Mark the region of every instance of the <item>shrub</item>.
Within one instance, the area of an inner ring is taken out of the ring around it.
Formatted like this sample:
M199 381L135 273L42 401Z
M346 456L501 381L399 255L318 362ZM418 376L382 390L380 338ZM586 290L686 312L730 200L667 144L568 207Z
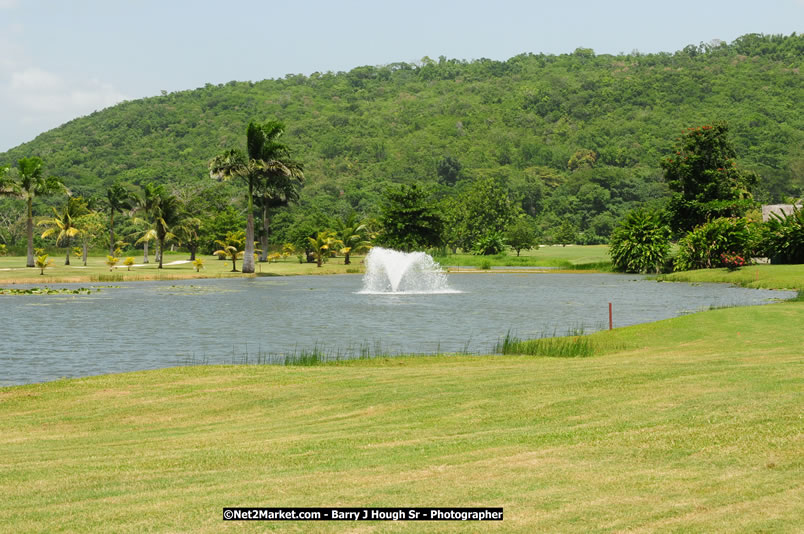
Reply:
M475 242L472 251L473 255L493 255L501 253L505 250L505 245L502 234L498 232L489 232Z
M670 229L663 221L660 214L643 209L631 211L625 218L614 230L611 235L609 252L614 270L634 273L661 272L662 267L669 252Z
M719 256L721 256L721 263L730 271L734 271L747 264L747 260L742 256L735 254L723 253Z
M675 269L680 271L697 269L725 267L724 258L735 255L746 259L752 255L754 247L754 241L752 231L745 218L718 218L697 227L681 239L678 244L679 248L675 261Z
M774 264L795 264L804 263L804 209L799 209L794 206L793 214L783 216L775 213L771 213L771 218L765 225L765 234L761 247L765 256L769 257Z
M119 260L119 257L112 256L107 254L106 259L106 263L109 267L109 270L112 271Z

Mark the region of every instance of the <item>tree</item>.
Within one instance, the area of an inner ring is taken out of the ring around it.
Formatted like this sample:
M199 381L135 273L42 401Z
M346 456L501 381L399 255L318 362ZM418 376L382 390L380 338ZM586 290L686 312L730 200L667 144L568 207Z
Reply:
M594 166L597 159L597 155L594 151L586 149L581 149L576 151L569 160L567 166L569 170L574 171L583 168L590 168Z
M221 248L212 254L230 258L234 266L231 272L238 272L236 268L236 259L243 257L244 252L242 250L245 239L245 235L243 231L236 232L228 232L224 240L216 240L216 242Z
M132 208L131 198L131 194L125 187L120 184L115 184L106 189L106 205L109 215L109 254L113 256L115 247L114 218L116 213L121 213Z
M577 228L573 223L567 220L564 220L556 232L553 237L553 241L562 245L565 246L576 241L577 237Z
M142 188L141 192L133 194L131 198L131 214L140 214L143 216L133 221L140 224L144 222L147 228L141 238L137 240L135 244L143 242L143 263L149 263L148 250L148 243L156 238L155 232L151 232L152 228L150 228L153 223L154 211L159 196L164 193L164 186L153 183L146 183Z
M82 260L85 267L87 262L89 244L105 230L105 226L103 217L99 212L91 211L77 218L74 221L75 226L78 230L78 234L81 239L82 245Z
M443 220L440 214L429 200L429 191L415 184L386 189L384 202L379 219L381 229L376 241L380 244L392 248L405 251L419 250L439 246L443 243Z
M119 261L120 258L112 255L108 255L107 254L106 263L109 267L110 272L111 272Z
M440 181L446 185L450 186L454 186L461 177L462 166L458 160L449 156L445 156L438 162L436 171Z
M533 222L526 216L522 216L515 221L508 229L505 236L506 243L520 256L520 250L528 250L532 248L538 248L536 241L536 233Z
M86 202L82 197L68 197L65 207L60 211L55 208L52 208L55 217L48 218L41 221L37 224L44 226L50 226L42 234L42 239L57 233L56 242L57 245L61 242L65 243L67 250L65 261L65 265L70 265L70 249L71 239L79 234L79 229L76 223L76 219L88 213L89 213Z
M303 168L302 164L291 159L289 148L278 141L284 130L284 125L279 122L272 121L262 125L266 140L262 156L263 160L275 162L273 167L266 168L265 174L259 185L259 194L257 198L262 211L262 230L260 234L261 253L260 261L266 261L268 250L268 242L270 234L270 211L299 201L299 191L304 179Z
M324 257L332 250L343 243L337 237L336 233L329 230L319 230L314 237L309 237L308 240L313 251L313 253L316 259L317 267L322 267Z
M453 213L457 214L454 221L459 235L460 246L465 249L472 247L482 239L489 242L495 241L491 236L495 235L502 236L510 223L514 221L521 209L519 205L511 199L510 190L499 180L490 178L475 182L468 190L459 197L456 203L458 205Z
M351 253L359 252L367 249L371 247L371 243L367 236L367 229L365 223L359 221L356 213L352 212L344 219L336 221L336 234L342 245L340 252L344 254L344 264L349 266Z
M187 217L185 216L180 224L175 230L176 238L180 245L186 247L190 253L189 261L194 261L199 247L201 243L201 229L204 221L197 217Z
M40 275L44 275L44 270L49 267L53 265L53 260L49 258L47 254L46 254L35 257L35 267L40 268Z
M753 206L752 190L758 182L756 173L738 170L735 159L736 152L728 137L728 127L724 122L687 129L675 145L674 153L661 161L665 180L673 193L668 206L671 225L676 232L686 232L710 220L721 217L740 217Z
M176 238L175 232L182 222L182 207L177 197L163 190L158 196L153 210L154 226L156 237L158 243L159 269L163 269L163 261L165 246L166 242Z
M174 239L183 221L183 215L181 203L175 195L168 193L161 185L150 189L153 194L146 202L151 219L151 224L136 243L143 242L147 248L148 241L157 240L157 248L158 268L163 269L164 248L167 241Z
M630 212L622 222L612 232L609 251L614 269L622 272L637 273L660 272L664 264L669 252L670 229L664 221L659 213L642 209L638 209Z
M277 141L284 128L281 122L270 121L262 125L251 121L247 127L246 136L247 153L233 148L218 155L209 162L210 177L226 180L241 178L247 184L247 215L245 248L242 269L244 273L254 273L254 194L261 188L274 194L277 190L267 184L277 184L279 177L298 180L302 166L293 163L297 171L287 165L288 161L283 159L287 151L286 147Z
M43 173L43 161L38 157L20 158L17 164L17 181L9 176L3 176L0 182L0 196L10 196L23 199L26 204L27 261L26 267L35 267L33 240L33 218L32 207L33 199L37 197L66 191L62 182L56 177L46 177Z

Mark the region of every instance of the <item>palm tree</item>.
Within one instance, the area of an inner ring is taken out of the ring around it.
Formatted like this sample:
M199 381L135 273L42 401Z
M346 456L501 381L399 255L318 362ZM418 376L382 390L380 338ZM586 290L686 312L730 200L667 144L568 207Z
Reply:
M152 225L137 242L145 242L147 247L147 242L152 239L156 239L158 247L157 254L158 255L159 269L163 269L163 259L166 242L177 237L173 232L180 226L182 219L182 215L181 204L176 196L166 192L163 187L158 186L158 191L151 207L151 215L153 220Z
M315 237L309 237L307 238L313 250L317 263L317 267L322 267L323 257L330 251L342 243L341 241L334 232L327 230L321 230L316 233Z
M350 254L362 251L371 247L371 243L367 237L367 229L366 224L358 220L356 212L352 212L345 219L336 221L336 234L342 243L342 247L339 251L344 254L344 265L350 265Z
M49 258L47 254L46 254L35 257L35 267L40 268L40 275L44 275L44 270L48 267L53 266L53 260Z
M186 247L190 253L189 261L195 261L197 251L201 243L201 236L200 236L202 221L199 217L189 216L184 212L182 222L174 231L180 245Z
M113 256L115 247L114 220L115 214L132 208L131 201L131 194L126 188L119 184L115 184L106 189L106 204L109 214L109 254Z
M145 221L148 226L152 225L154 207L160 194L164 192L163 186L152 183L146 183L143 187L142 192L133 194L131 198L131 215L139 213L143 215L144 219L138 218L134 221L140 223ZM149 228L145 233L135 244L142 242L144 244L143 263L149 263L148 250L148 244L152 239L156 239L155 231L152 233L153 228Z
M274 127L270 129L273 136L273 160L279 163L274 170L269 170L259 185L258 203L262 210L262 220L263 226L260 235L260 240L262 251L260 261L266 261L268 250L268 240L270 233L270 210L286 206L299 200L299 191L304 179L303 168L302 164L290 159L288 148L276 140L281 136L284 126L280 123L269 123Z
M77 229L82 242L82 251L81 255L84 267L87 263L89 245L99 234L105 230L105 222L102 214L96 211L89 211L89 212L75 219L74 223Z
M77 235L80 231L75 223L75 219L89 212L86 202L82 197L68 197L67 203L64 208L60 211L55 208L52 209L55 216L41 221L37 224L44 226L51 226L43 232L41 237L45 238L57 233L56 244L64 242L67 249L65 265L70 265L70 244L71 238Z
M17 164L17 181L8 176L0 176L0 196L10 196L23 199L27 205L27 218L26 222L27 242L27 267L35 267L34 259L32 202L35 197L42 196L66 190L62 182L56 177L45 177L42 170L43 164L41 158L37 157L20 158ZM5 171L1 174L6 175Z
M297 181L302 176L300 163L291 163L287 156L287 147L277 140L284 130L284 124L272 120L262 124L252 122L247 126L246 137L247 152L245 153L237 149L230 149L212 159L209 164L210 177L226 180L238 177L247 183L247 216L245 249L242 269L244 273L254 273L254 193L259 190L274 190L268 184L277 182L279 177L294 177Z
M231 272L238 272L236 268L236 260L241 257L244 257L244 251L239 249L243 247L245 237L243 232L228 232L223 240L217 240L214 242L222 248L212 253L219 256L228 257L233 263L233 268Z
M163 259L166 241L177 238L174 232L182 225L182 205L175 195L164 193L166 194L160 195L155 212L155 223L159 248L159 269L163 268Z

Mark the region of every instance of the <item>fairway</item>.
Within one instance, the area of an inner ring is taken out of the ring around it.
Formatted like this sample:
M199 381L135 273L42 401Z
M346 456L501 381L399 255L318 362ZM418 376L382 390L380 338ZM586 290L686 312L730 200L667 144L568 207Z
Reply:
M273 529L316 532L427 532L474 531L525 532L679 531L722 532L796 532L804 513L802 485L801 403L802 383L800 325L804 324L804 302L791 302L758 307L722 309L590 335L596 354L590 358L455 356L384 359L314 367L235 366L194 367L95 377L0 389L0 523L9 531L179 531L210 532ZM503 506L506 513L503 523L271 523L248 525L220 521L223 506Z
M142 255L135 257L136 265L129 270L122 263L125 258L121 256L120 263L112 270L106 263L106 257L90 256L86 266L77 258L71 258L71 266L64 265L64 256L55 256L53 265L45 269L44 274L40 275L40 269L25 267L26 257L0 257L0 286L14 284L38 284L104 282L158 280L171 280L201 278L304 275L362 273L363 269L361 262L363 256L352 256L352 265L343 265L343 258L334 258L320 268L314 263L299 263L295 257L285 258L276 262L257 262L255 274L245 274L241 272L232 272L232 260L220 260L213 256L199 256L203 261L203 268L197 272L186 253L166 254L162 269L158 269L158 264L152 256L149 264L142 264ZM242 260L237 260L238 271L242 268Z
M152 255L149 264L142 264L142 255L135 256L136 265L129 270L123 264L124 256L113 270L108 267L105 256L90 256L85 267L79 258L71 258L71 266L64 266L64 255L52 255L53 265L45 270L44 275L40 275L39 269L25 267L26 257L14 256L0 257L0 286L14 284L38 284L104 282L233 277L335 274L362 274L365 270L363 262L365 255L359 254L352 255L350 265L344 265L343 256L331 258L320 268L314 263L300 263L296 257L292 256L273 262L257 262L255 275L232 272L232 261L220 260L213 256L199 256L203 261L203 268L197 273L186 253L169 253L165 256L163 269L159 269ZM485 259L495 266L546 266L570 269L587 264L597 267L609 263L608 247L604 245L588 246L547 246L537 250L523 251L519 258L512 251L505 255L488 257L463 254L452 255L436 258L443 266L454 265L480 266ZM237 260L237 269L242 269L242 260Z

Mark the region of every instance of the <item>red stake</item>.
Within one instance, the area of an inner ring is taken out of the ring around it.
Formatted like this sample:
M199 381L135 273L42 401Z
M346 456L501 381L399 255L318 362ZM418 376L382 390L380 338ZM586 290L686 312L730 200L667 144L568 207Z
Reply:
M612 330L613 328L613 322L612 307L612 303L610 302L608 303L609 313L609 330Z

